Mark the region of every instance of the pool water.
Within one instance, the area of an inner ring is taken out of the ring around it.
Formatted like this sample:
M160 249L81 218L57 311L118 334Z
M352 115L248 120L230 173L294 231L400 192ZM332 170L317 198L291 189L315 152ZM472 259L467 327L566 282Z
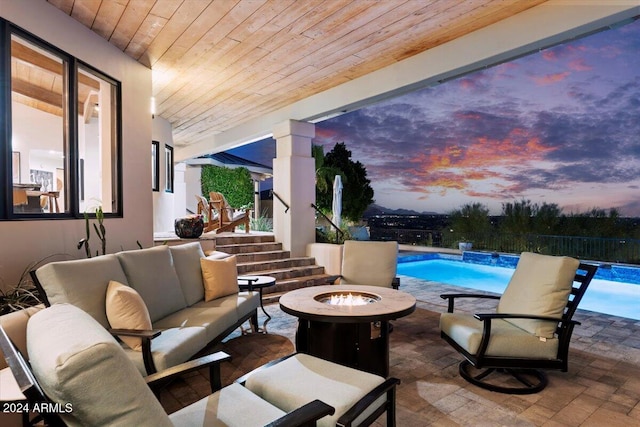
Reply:
M400 259L398 265L398 274L473 289L498 293L503 293L513 273L514 268L463 262L462 260L437 258L404 262ZM589 286L578 308L623 317L640 320L640 285L594 278Z

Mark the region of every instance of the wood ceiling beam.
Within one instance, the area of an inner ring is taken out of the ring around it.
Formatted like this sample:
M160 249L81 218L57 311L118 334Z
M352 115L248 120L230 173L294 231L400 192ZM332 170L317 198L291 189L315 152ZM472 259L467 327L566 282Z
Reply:
M27 64L30 64L57 76L61 76L63 69L62 62L59 62L42 54L15 40L11 40L11 48L12 58L20 60ZM85 74L79 73L79 84L85 85L96 90L100 90L100 83L96 80Z

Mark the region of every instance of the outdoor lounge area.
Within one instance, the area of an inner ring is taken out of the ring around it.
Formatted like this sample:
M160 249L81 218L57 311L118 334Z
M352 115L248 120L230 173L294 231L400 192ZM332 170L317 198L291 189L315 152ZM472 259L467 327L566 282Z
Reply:
M441 339L438 326L439 316L447 310L446 302L439 294L463 292L462 288L401 276L401 289L417 298L417 307L415 313L393 322L394 330L390 337L390 375L401 379L397 391L397 425L410 427L431 426L604 426L627 426L640 425L640 322L578 309L574 319L583 323L574 330L570 351L568 372L548 371L549 385L540 393L528 395L507 395L484 390L465 381L458 373L459 354ZM274 357L293 352L297 319L283 312L276 302L265 306L272 318L265 324L268 334L242 335L238 330L217 348L231 354L233 360L221 366L223 384L231 383L246 371L266 363ZM161 399L164 408L170 413L208 393L207 372L196 372L186 376L163 391ZM463 312L485 312L492 304L485 301L462 305ZM384 417L373 425L385 426ZM261 324L267 319L260 315Z
M640 321L587 311L571 303L593 276L583 259L564 258L558 269L526 269L525 278L541 277L555 307L539 307L536 288L522 281L497 301L461 299L454 305L441 296L462 293L463 288L397 274L398 239L378 244L386 250L348 249L363 242L319 243L316 143L341 145L327 122L411 94L453 82L470 89L473 75L584 37L640 22L640 0L574 2L563 0L502 1L408 0L0 0L0 182L7 191L0 192L0 346L0 425L156 426L160 425L291 426L538 426L555 427L640 425ZM370 183L392 163L416 166L376 187L378 203L386 193L404 200L421 200L420 190L445 200L445 192L431 191L428 181L459 186L425 159L455 167L458 160L486 158L481 168L473 161L466 170L496 174L499 169L537 185L542 171L526 161L504 164L505 145L524 160L576 149L561 135L545 141L524 125L563 110L543 105L536 120L514 120L516 110L486 102L491 115L501 109L502 136L488 139L465 96L454 96L446 102L461 109L451 122L434 119L412 133L407 114L424 115L398 104L387 109L398 119L392 126L414 140L441 140L444 154L398 140L372 126L353 131L362 138L363 151L386 156L385 163L368 163ZM230 204L233 182L226 189L204 189L202 169L212 163L206 156L248 147L267 138L273 142L264 173L248 178L253 203ZM525 394L500 393L480 387L460 374L470 364L497 370L499 386L513 387L513 377L499 375L522 362L543 372ZM268 232L255 228L261 194L260 182L267 174L272 181ZM585 192L591 201L618 185L635 199L636 183L611 173L606 187ZM556 192L561 179L546 179L549 192L571 201L571 184ZM555 72L541 80L555 101L560 91L546 84L565 77ZM448 133L463 121L471 132L457 140ZM618 136L627 152L637 153L637 141ZM493 192L512 193L513 186L505 187L489 179ZM574 136L607 147L588 131ZM463 155L457 142L481 142ZM572 72L586 72L589 64L571 61ZM339 202L344 226L355 220ZM460 254L459 245L435 250ZM488 157L485 143L495 147L497 155ZM373 189L365 202L375 209ZM525 65L521 76L534 82ZM635 91L623 97L636 103ZM345 260L362 261L353 269ZM588 273L576 279L580 266ZM531 256L544 252L530 247Z

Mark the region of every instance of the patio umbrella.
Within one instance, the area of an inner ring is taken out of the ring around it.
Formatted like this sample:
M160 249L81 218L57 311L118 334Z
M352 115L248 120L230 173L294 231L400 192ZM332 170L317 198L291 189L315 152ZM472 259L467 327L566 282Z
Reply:
M334 179L333 188L333 201L332 205L333 221L336 226L340 228L341 222L342 200L342 191L343 187L341 177L340 175L336 175Z

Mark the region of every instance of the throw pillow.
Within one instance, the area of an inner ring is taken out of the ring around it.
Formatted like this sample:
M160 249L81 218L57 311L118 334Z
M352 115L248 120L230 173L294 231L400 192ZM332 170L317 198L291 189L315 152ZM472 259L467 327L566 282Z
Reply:
M110 281L106 293L106 313L110 326L114 329L123 329L148 330L152 329L152 325L147 307L138 292L132 288L115 281ZM122 341L133 350L138 351L142 351L142 342L140 338L125 336L118 336Z
M210 301L217 298L233 294L239 292L237 277L236 255L221 259L217 259L201 258L200 262L202 271L205 294L205 301Z

